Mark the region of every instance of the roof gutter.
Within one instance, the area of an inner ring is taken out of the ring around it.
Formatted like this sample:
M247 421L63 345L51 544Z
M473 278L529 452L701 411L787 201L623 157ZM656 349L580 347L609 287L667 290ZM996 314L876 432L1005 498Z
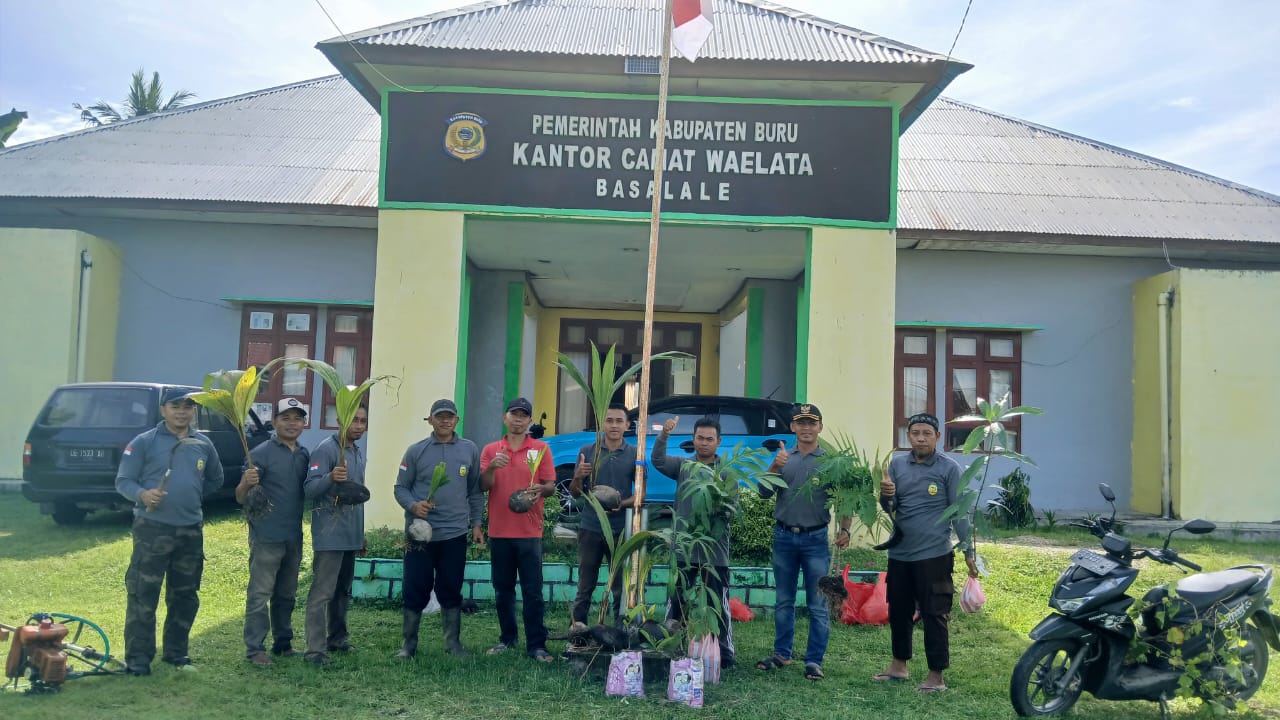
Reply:
M924 88L912 101L903 107L900 116L900 133L904 133L948 86L955 78L973 68L971 64L949 61L945 62L937 82Z

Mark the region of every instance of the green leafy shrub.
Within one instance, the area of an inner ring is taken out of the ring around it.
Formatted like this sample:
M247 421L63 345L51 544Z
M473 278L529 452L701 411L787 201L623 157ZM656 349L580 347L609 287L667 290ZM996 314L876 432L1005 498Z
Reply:
M731 559L734 565L770 566L771 561L773 530L775 526L773 515L774 504L753 493L743 493L740 503L742 511L735 518L730 527Z
M406 539L403 529L398 527L394 528L383 526L366 530L365 535L367 558L403 559L405 550Z
M1030 477L1020 468L1015 468L1013 471L998 480L999 497L989 500L986 514L991 526L1008 529L1029 527L1035 523L1034 509L1029 501L1031 490L1029 485Z

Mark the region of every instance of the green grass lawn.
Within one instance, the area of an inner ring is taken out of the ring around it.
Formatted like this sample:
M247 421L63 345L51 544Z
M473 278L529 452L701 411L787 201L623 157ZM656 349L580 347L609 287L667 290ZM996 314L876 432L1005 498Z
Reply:
M201 609L190 645L197 672L179 672L157 661L151 678L97 677L69 682L59 695L40 696L0 693L0 719L17 720L66 717L139 720L178 718L238 719L337 718L657 718L689 716L689 709L664 703L665 687L650 683L648 698L625 701L604 696L602 683L577 679L560 663L543 667L519 654L454 660L440 653L438 615L424 622L422 655L407 664L391 659L400 642L399 611L356 605L350 617L356 652L320 669L288 658L267 669L252 668L243 660L242 615L247 563L246 528L233 509L212 512L204 535L207 555ZM951 691L937 696L921 696L908 684L879 685L868 680L888 662L888 628L834 626L825 666L827 680L816 684L804 681L799 663L766 676L752 665L771 651L773 631L769 616L734 626L741 665L727 673L724 684L708 688L702 717L780 720L788 718L1013 718L1007 694L1010 671L1027 644L1026 632L1047 613L1046 594L1080 537L1057 531L1052 536L1008 539L982 548L994 571L984 582L990 602L979 615L953 615ZM16 625L38 610L84 616L106 629L115 654L123 654L124 578L130 552L128 515L95 514L80 528L59 528L17 495L7 495L0 504L0 621ZM1243 562L1280 562L1280 546L1184 539L1175 545L1210 570ZM1156 704L1101 702L1085 696L1072 713L1083 718L1160 718ZM496 642L496 620L491 608L483 606L480 613L464 617L463 642L475 652ZM1280 683L1275 670L1241 716L1280 718ZM1177 569L1144 567L1138 590L1178 577ZM563 605L548 608L547 623L553 634L564 632L568 611ZM1173 708L1177 717L1211 716L1198 701L1176 701ZM863 551L849 555L857 570L884 557ZM924 677L923 654L918 635L914 677ZM807 626L799 620L796 645L802 650ZM309 580L309 552L304 561L302 598ZM294 620L300 644L302 628L301 602Z

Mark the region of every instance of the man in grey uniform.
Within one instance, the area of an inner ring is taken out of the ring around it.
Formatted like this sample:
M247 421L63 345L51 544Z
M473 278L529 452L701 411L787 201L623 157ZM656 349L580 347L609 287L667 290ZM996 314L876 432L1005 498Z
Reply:
M729 582L729 518L725 518L722 531L713 536L710 547L696 546L687 555L678 553L676 559L678 576L676 597L671 599L668 616L683 622L685 617L684 592L701 577L710 592L721 599L722 610L719 617L717 637L720 646L721 668L726 670L736 664L728 594ZM681 490L689 479L693 468L686 458L667 456L668 437L680 422L678 416L667 419L654 443L650 461L657 470L677 481L676 501L674 505L673 528L678 531L698 530L709 534L716 532L714 528L694 528L693 523L693 497ZM691 461L718 468L721 459L717 452L721 442L721 427L717 420L705 417L695 421L693 434L694 456Z
M954 554L950 535L953 525L964 551L970 575L976 577L977 571L973 549L968 545L969 523L963 515L948 523L940 522L943 512L957 500L961 470L955 460L937 451L940 423L936 417L922 413L908 418L908 436L913 451L893 458L881 483L881 505L888 512L895 512L896 527L902 531L902 540L890 549L886 580L893 657L888 669L872 677L876 682L908 678L907 662L912 656L913 617L918 607L923 627L928 676L916 689L922 692L939 692L946 689L942 673L949 665L948 623L954 595Z
M610 487L617 491L621 500L620 506L608 512L610 530L617 544L621 542L624 529L625 509L632 506L637 448L626 442L623 437L628 425L625 406L613 403L606 412L603 429L604 444L598 448L596 442L582 447L569 490L575 498L593 486ZM598 516L589 504L581 512L578 534L579 577L577 594L572 609L573 621L586 624L592 595L596 586L602 561L610 554ZM612 615L616 621L622 609L622 574L618 572L610 589L613 597Z
M793 407L790 429L796 436L796 445L790 450L780 448L768 471L780 475L787 486L777 490L777 499L773 516L776 524L773 532L772 563L776 585L775 614L775 642L773 655L757 663L757 669L770 670L790 664L793 653L797 580L803 572L809 618L808 642L804 658L806 678L816 681L823 679L822 665L830 634L829 614L826 599L818 589L818 581L830 570L830 554L828 532L831 516L826 506L829 496L825 486L811 484L825 450L817 443L822 427L822 413L816 404L798 404ZM835 544L842 549L849 545L851 518L842 518ZM762 485L760 493L765 499L775 494L772 487Z
M297 655L292 646L293 632L291 618L295 606L302 550L303 487L308 470L310 452L297 442L306 425L308 407L293 397L278 401L273 420L275 436L251 450L251 461L234 493L238 502L243 505L251 488L261 485L270 503L270 509L264 517L247 517L250 550L244 631L247 659L256 666L270 666L272 661L265 648L265 638L269 631L273 636L272 653L285 656Z
M305 616L306 651L303 659L318 665L329 664L329 651L348 652L355 648L350 644L346 620L354 571L355 554L364 548L364 509L362 504L348 504L338 487L345 482L364 486L365 454L356 444L368 428L368 411L361 405L346 434L345 466L338 463L341 451L337 433L321 442L312 453L303 495L314 501L312 516L313 562L313 581L308 595ZM368 500L366 490L362 498Z
M196 405L184 388L168 387L162 391L161 423L134 438L124 450L115 485L121 495L134 502L133 551L125 579L127 598L124 634L126 670L131 675L149 675L156 649L155 618L162 582L167 585L162 661L181 668L192 664L188 654L189 634L199 608L199 591L203 570L202 497L220 489L223 483L223 467L212 441L195 429Z
M474 543L484 545L482 529L485 497L480 485L480 451L474 443L457 435L455 430L459 417L453 400L441 399L432 404L428 420L433 430L432 435L408 448L400 465L394 491L395 499L405 511L406 532L415 519L421 519L430 523L432 534L429 542L418 542L408 535L403 568L403 645L397 656L406 660L415 656L422 613L434 588L441 608L445 650L456 657L469 655L460 640L461 594L466 563L468 528ZM435 468L443 462L447 479L428 502Z

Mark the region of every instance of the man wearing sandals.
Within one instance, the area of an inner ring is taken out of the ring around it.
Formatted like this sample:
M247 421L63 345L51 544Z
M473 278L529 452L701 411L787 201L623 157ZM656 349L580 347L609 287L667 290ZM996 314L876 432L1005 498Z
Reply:
M796 436L796 444L791 451L781 447L769 468L769 472L780 475L787 486L778 490L774 514L776 525L773 532L772 563L776 585L775 614L775 642L772 656L757 663L757 669L772 670L792 663L797 580L803 572L809 618L808 642L804 657L805 678L816 681L823 679L822 665L829 638L830 626L826 599L818 589L818 582L828 571L830 564L828 532L831 517L826 505L829 496L824 488L809 484L818 471L819 458L825 453L818 443L818 436L822 430L822 415L817 405L798 404L794 406L790 429ZM849 543L851 518L843 518L835 542L838 547L845 548ZM774 495L774 488L761 486L761 495L766 498Z
M954 557L950 535L953 525L962 547L968 548L969 523L963 515L948 523L939 522L943 512L956 502L961 474L958 463L937 451L940 426L937 417L922 413L908 419L908 436L913 451L893 458L881 483L881 505L888 512L896 512L896 525L902 532L902 541L890 548L886 581L893 658L887 670L872 677L876 681L906 680L909 676L907 663L912 657L913 618L918 608L924 631L924 643L929 674L917 690L931 693L946 690L943 672L949 665L948 622L954 594ZM966 549L965 556L970 576L978 576L973 549Z

